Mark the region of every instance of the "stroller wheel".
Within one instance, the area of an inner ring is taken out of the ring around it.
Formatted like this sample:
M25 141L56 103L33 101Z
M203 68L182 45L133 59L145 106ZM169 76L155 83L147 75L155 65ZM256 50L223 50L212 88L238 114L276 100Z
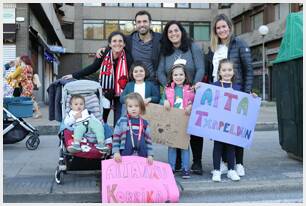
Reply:
M62 184L63 174L63 173L59 168L59 166L57 166L55 173L55 180L57 184Z
M39 136L33 135L31 136L30 136L26 142L26 145L27 149L32 150L38 149L37 148L40 143L40 139L37 137Z

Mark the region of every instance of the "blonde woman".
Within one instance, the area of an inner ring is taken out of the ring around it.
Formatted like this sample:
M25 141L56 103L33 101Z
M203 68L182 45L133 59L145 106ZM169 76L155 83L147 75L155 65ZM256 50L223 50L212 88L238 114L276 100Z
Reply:
M250 50L247 44L242 40L234 36L233 24L229 18L224 14L217 15L212 23L213 29L212 27L210 49L208 56L208 69L212 75L209 78L210 82L214 82L218 80L218 71L219 61L222 59L227 59L233 62L234 68L235 79L235 83L240 87L240 91L250 93L252 89L253 81L253 72L251 54ZM245 176L245 170L243 164L243 148L235 146L236 170L239 176ZM227 171L227 166L223 163L221 163L221 172L226 173ZM222 159L225 160L224 154Z

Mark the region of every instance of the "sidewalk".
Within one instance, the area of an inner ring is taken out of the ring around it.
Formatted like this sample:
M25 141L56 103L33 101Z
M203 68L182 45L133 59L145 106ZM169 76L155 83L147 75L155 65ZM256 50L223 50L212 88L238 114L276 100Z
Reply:
M278 128L277 117L276 104L273 102L262 103L255 130L258 131L270 131L277 130ZM48 105L42 105L41 107L41 111L43 115L43 117L39 119L29 118L25 120L34 126L34 127L38 129L40 135L53 135L57 134L59 126L59 122L55 121L50 121L48 120L49 114L49 110ZM111 110L108 121L110 124L111 127L113 122L112 117L113 115Z
M242 177L239 182L232 182L224 175L222 175L222 182L216 183L212 182L210 172L212 168L212 153L213 141L204 140L203 159L204 175L200 176L192 174L191 179L187 180L182 179L179 174L175 176L177 180L183 186L184 190L180 195L180 202L201 202L205 203L212 202L263 202L267 201L272 202L301 202L303 199L303 163L289 158L287 154L280 148L277 131L255 131L254 141L251 149L245 150L244 162L246 169L246 176ZM41 136L41 143L37 150L30 151L25 148L25 141L10 145L3 145L3 161L3 201L6 202L67 202L77 202L82 203L86 202L97 203L101 201L100 193L100 175L99 171L81 171L68 172L64 176L62 185L57 185L54 179L54 174L58 159L58 138L53 135L48 136ZM154 144L155 159L160 161L167 162L167 146L159 145Z

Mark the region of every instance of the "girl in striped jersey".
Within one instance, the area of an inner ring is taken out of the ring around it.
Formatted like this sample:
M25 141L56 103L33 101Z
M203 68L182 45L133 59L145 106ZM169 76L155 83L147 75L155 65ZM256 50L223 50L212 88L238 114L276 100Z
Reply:
M126 156L135 155L145 157L147 157L148 163L151 164L153 163L153 159L152 140L149 127L148 122L141 117L145 112L145 105L143 99L140 94L136 93L131 93L126 96L125 101L127 111L127 115L120 118L117 122L114 130L113 139L113 147L114 159L117 163L121 161L121 155Z

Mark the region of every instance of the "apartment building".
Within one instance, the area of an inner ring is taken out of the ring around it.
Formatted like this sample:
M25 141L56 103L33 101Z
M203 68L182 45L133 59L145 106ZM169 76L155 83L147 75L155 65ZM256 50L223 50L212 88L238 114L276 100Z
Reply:
M9 4L3 4L3 64L15 59L19 56L24 55L30 56L32 60L34 72L39 75L42 85L43 86L36 91L36 99L40 102L48 102L48 96L46 91L51 82L52 82L57 78L60 59L60 49L65 38L61 29L56 12L57 4L39 4L11 3Z
M262 78L263 70L262 53L263 51L262 46L263 40L265 44L266 66L265 72L266 92L267 100L274 100L274 92L272 88L272 61L276 58L281 42L283 36L285 32L286 20L287 15L292 12L298 12L303 10L303 3L294 3L290 4L286 3L271 3L267 4L257 3L251 4L232 4L230 8L230 13L232 21L233 21L235 34L246 41L250 47L253 59L254 77L254 82L253 87L256 92L260 94L262 93ZM262 25L268 26L269 30L268 34L263 37L259 32L258 29Z
M250 45L252 53L255 79L254 84L255 91L262 92L262 45L263 39L258 30L259 25L265 25L269 26L269 33L264 37L268 69L266 73L266 89L269 100L273 99L273 92L270 85L272 80L270 62L276 57L281 40L285 30L285 18L291 12L296 12L302 10L304 4L294 3L290 4L286 3L255 4L245 3L89 3L21 4L4 4L4 15L7 19L4 23L4 51L6 57L8 53L18 56L25 53L31 55L36 70L43 80L44 86L40 92L40 99L47 103L47 94L46 90L50 82L64 75L80 69L92 63L96 49L107 46L107 37L113 30L119 30L126 34L131 33L134 29L134 16L140 10L148 10L152 16L152 30L162 32L163 28L168 21L173 20L181 21L188 33L203 49L206 54L208 50L211 30L211 22L217 14L224 13L231 17L234 24L235 34L246 41ZM24 17L24 22L15 22L16 17ZM16 12L10 17L6 14ZM10 58L4 57L5 62Z

